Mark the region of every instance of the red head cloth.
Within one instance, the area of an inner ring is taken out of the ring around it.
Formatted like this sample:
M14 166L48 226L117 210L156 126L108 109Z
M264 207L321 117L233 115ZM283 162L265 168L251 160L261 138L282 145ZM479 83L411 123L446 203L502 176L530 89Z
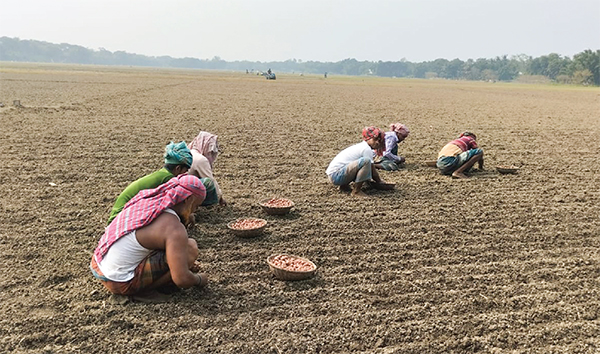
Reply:
M180 175L171 179L167 182L154 189L142 190L126 204L124 208L105 230L94 253L97 262L100 262L112 244L121 237L129 233L149 224L161 214L164 210L182 202L190 196L195 195L204 200L206 196L206 191L204 186L198 177L190 175Z
M365 127L362 132L363 138L365 141L374 138L374 139L379 141L380 142L380 146L376 151L377 156L381 156L383 155L384 145L385 136L384 132L379 129L379 128L372 126L370 127Z
M390 130L401 135L404 139L408 136L410 132L407 126L401 123L394 123L390 125Z
M463 152L472 149L478 148L478 145L473 135L460 135L462 136L458 138L449 143L451 143L459 147Z

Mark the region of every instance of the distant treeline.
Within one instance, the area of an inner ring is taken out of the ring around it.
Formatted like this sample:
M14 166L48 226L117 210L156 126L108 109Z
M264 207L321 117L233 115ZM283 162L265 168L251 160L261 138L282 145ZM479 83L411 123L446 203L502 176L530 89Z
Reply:
M347 59L337 62L304 61L293 59L280 62L225 61L218 57L210 59L184 58L175 58L168 56L147 56L129 53L122 51L111 52L102 48L94 50L80 46L63 43L57 44L32 40L22 40L18 38L0 37L0 61L64 63L137 66L245 71L265 71L269 68L276 72L315 74L364 75L373 75L385 77L434 78L497 81L511 81L522 75L541 75L555 82L600 86L600 50L585 50L571 58L557 54L550 54L535 58L523 54L509 57L505 56L488 59L449 60L441 59L426 62L414 63L405 60L372 62Z

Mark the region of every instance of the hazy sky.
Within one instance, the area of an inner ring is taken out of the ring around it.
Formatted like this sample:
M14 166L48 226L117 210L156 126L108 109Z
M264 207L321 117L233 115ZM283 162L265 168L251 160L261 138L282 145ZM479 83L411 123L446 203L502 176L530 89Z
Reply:
M293 59L336 62L347 58L372 61L397 61L403 58L414 63L439 58L451 59L490 58L502 55L526 54L535 57L555 52L570 57L586 49L600 49L600 0L331 0L144 0L1 0L0 5L0 36L80 45L92 49L104 48L110 51L119 51L154 56L190 57L208 59L218 56L225 60L278 61Z

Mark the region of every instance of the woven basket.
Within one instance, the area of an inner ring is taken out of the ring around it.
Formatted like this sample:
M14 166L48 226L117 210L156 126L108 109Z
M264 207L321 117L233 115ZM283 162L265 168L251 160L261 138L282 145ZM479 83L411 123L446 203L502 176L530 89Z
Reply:
M285 200L290 201L291 205L287 207L275 207L267 205L268 202L274 198L270 198L262 201L259 204L266 213L270 215L284 215L289 213L294 206L294 204L291 200L287 199ZM279 198L281 199L285 199L286 198Z
M519 168L514 166L497 166L496 169L499 173L504 174L514 174L518 172L519 170Z
M290 281L305 280L311 278L315 275L317 268L315 264L311 261L305 258L293 255L285 254L275 254L268 257L267 260L270 270L277 279L281 280ZM306 261L311 264L313 269L309 271L292 271L281 268L273 264L272 261L273 258L280 255L283 255L294 258L299 259Z
M244 238L249 238L258 236L262 234L267 224L267 221L263 219L251 218L246 218L242 219L238 219L230 222L227 226L233 234L239 237ZM235 223L241 220L259 220L263 222L262 226L251 229L235 229L231 226Z

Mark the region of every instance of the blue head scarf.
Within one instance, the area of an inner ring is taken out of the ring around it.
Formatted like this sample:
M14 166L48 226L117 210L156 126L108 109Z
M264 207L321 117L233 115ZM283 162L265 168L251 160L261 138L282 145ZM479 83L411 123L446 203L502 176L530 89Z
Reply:
M186 165L190 169L192 162L192 156L191 152L184 141L178 143L170 142L166 147L164 156L165 164L182 165Z

